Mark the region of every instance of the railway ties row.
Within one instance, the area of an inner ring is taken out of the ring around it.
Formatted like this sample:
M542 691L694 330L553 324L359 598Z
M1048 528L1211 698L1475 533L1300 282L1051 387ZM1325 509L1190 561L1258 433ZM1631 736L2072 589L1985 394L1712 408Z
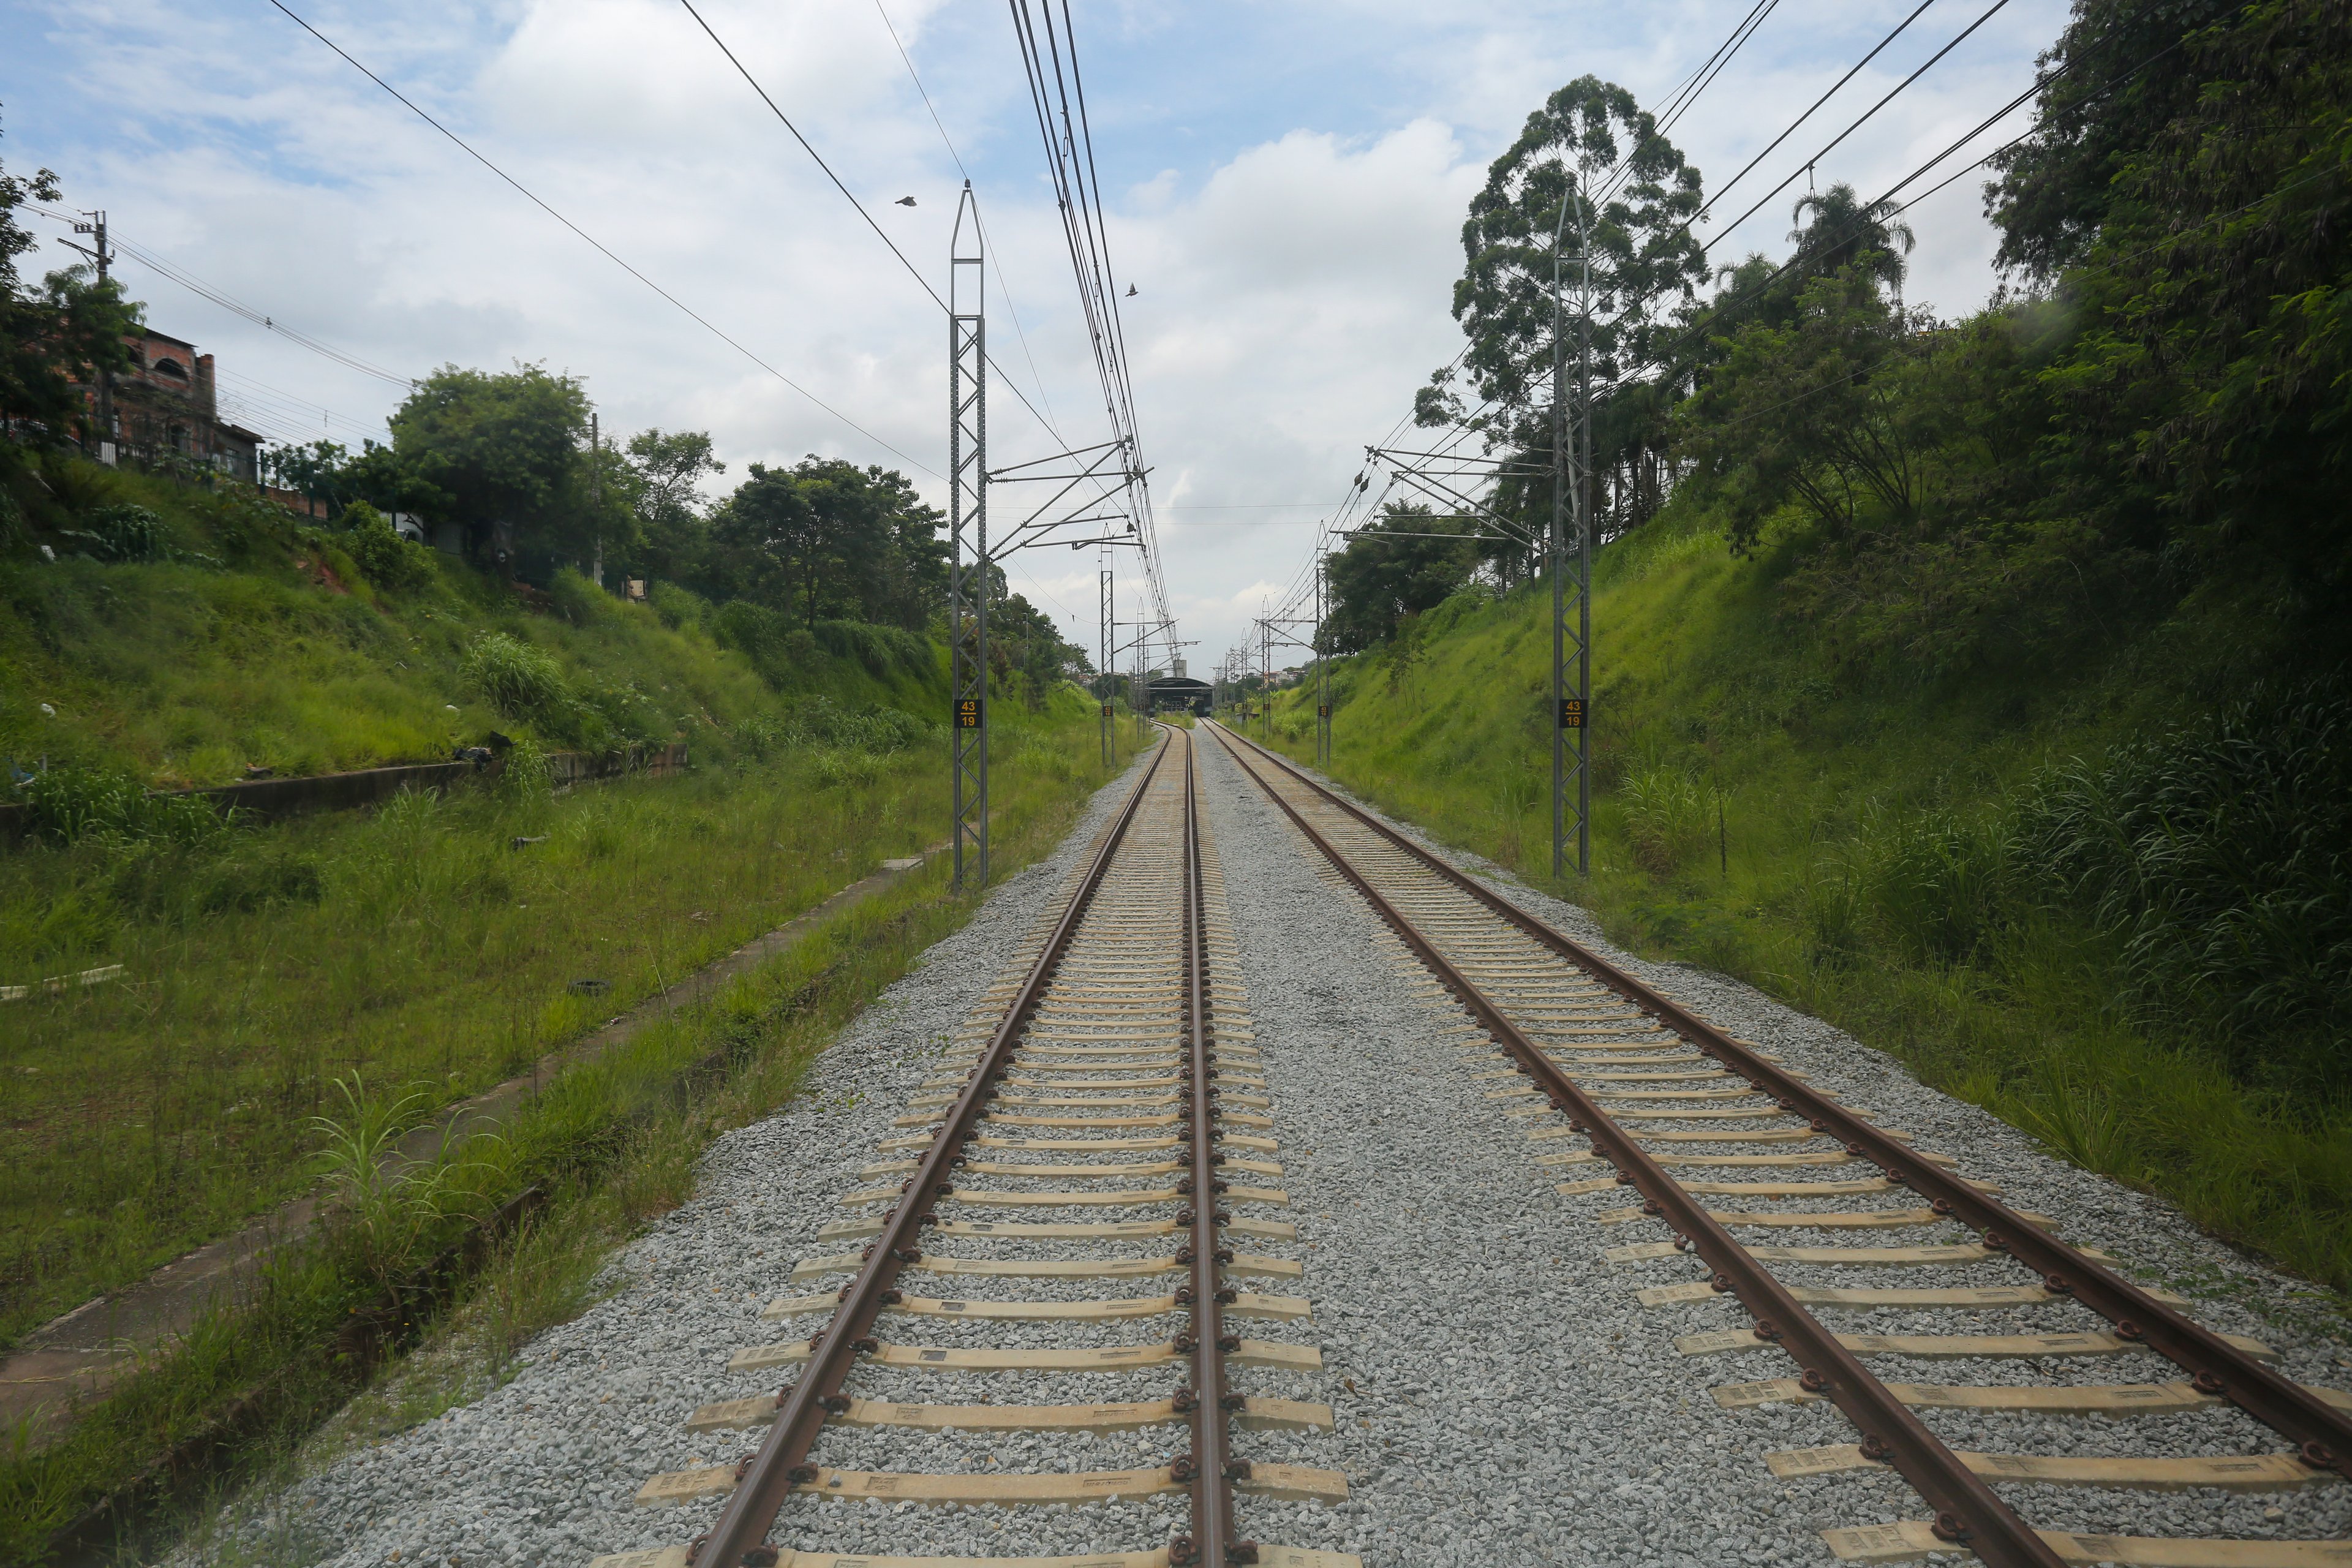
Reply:
M1172 736L1091 859L940 1055L866 1166L760 1318L777 1324L821 1323L808 1335L734 1348L724 1373L738 1387L796 1373L782 1393L735 1394L695 1411L688 1427L714 1433L766 1428L761 1449L742 1462L653 1476L637 1493L642 1506L725 1504L715 1529L692 1543L598 1559L594 1568L921 1568L985 1562L996 1568L1178 1568L1206 1562L1359 1568L1353 1556L1256 1544L1238 1530L1252 1497L1336 1503L1347 1495L1337 1472L1243 1458L1250 1433L1328 1432L1331 1408L1309 1397L1321 1365L1286 1192L1275 1124L1212 840L1195 816L1190 737ZM871 1544L878 1530L908 1555L779 1544L787 1537ZM1025 1505L1069 1509L1008 1530L1004 1510ZM1053 1554L1004 1553L1005 1542L1041 1540ZM796 1445L782 1428L798 1415L808 1436Z
M2279 1391L2242 1387L2273 1352L2260 1342L2197 1329L2179 1296L2116 1280L2105 1255L2054 1242L2055 1218L1999 1207L1999 1188L1969 1181L1954 1157L1925 1149L1749 1043L1732 1038L1450 871L1265 752L1219 732L1220 742L1303 832L1331 881L1364 895L1410 950L1397 958L1505 1127L1516 1127L1584 1222L1632 1237L1599 1249L1603 1261L1639 1273L1700 1261L1701 1277L1629 1286L1642 1307L1687 1320L1745 1307L1748 1327L1696 1327L1673 1342L1696 1371L1722 1358L1787 1352L1802 1374L1720 1384L1710 1391L1724 1417L1785 1426L1770 1411L1835 1403L1862 1439L1796 1448L1759 1445L1774 1478L1851 1500L1843 1479L1900 1471L1937 1517L1823 1528L1822 1541L1840 1560L1881 1563L1972 1551L1997 1563L2116 1563L2155 1568L2307 1568L2352 1563L2352 1542L2231 1536L2232 1498L2338 1483L2350 1446L2304 1436L2352 1400L2336 1390L2284 1384L2286 1449L2252 1414L2279 1408ZM2008 1500L2064 1494L1994 1492L1991 1485L2074 1489L2096 1509L2105 1495L2168 1491L2167 1523L2190 1507L2214 1534L2133 1534L2028 1528ZM2156 1352L2230 1370L2137 1384L2074 1381ZM1966 1383L1883 1381L1866 1365L1959 1371ZM2020 1427L2060 1453L1962 1446ZM1952 1313L2000 1317L2000 1332L1949 1332ZM1872 1332L1832 1331L1824 1317L1870 1312ZM1973 1194L2006 1228L1962 1226ZM2051 1261L2021 1281L2016 1263L2030 1251ZM1915 1186L1937 1194L1927 1204L1890 1202Z

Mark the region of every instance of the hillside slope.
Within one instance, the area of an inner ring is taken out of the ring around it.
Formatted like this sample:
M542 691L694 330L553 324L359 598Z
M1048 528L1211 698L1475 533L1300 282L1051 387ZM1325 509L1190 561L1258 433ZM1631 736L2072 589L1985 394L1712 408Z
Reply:
M1838 626L1793 617L1779 587L1805 544L1793 537L1735 557L1715 520L1685 506L1603 552L1596 574L1594 872L1555 884L1549 873L1548 595L1538 585L1500 601L1475 587L1405 625L1393 641L1334 665L1334 775L1369 799L1593 909L1617 941L1746 978L1901 1057L1926 1078L2021 1125L2074 1161L2176 1198L2199 1220L2339 1289L2352 1286L2352 1129L2346 1121L2342 1005L2326 997L2341 961L2342 808L2326 804L2342 757L2336 698L2258 675L2287 664L2257 605L2195 602L2160 624L2132 625L2086 600L2059 632L1953 674L1842 659ZM1312 687L1276 700L1273 736L1294 758L1312 760Z
M751 605L712 608L677 590L657 589L656 605L625 603L568 574L551 595L528 594L413 544L354 561L355 536L290 514L238 487L215 489L55 458L10 487L21 532L53 559L18 549L0 559L0 756L26 770L44 758L129 769L154 788L230 783L256 766L286 776L447 758L454 745L480 743L494 728L551 749L687 739L701 751L730 752L781 724L787 710L822 695L841 707L895 705L933 723L944 710L944 677L936 647L917 636L863 625L828 622L797 633Z

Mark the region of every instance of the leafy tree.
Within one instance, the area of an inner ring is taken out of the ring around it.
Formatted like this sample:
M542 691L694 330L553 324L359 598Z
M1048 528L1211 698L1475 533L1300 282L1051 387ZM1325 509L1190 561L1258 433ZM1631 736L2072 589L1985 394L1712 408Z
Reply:
M1796 226L1787 235L1804 259L1804 271L1816 275L1853 269L1899 299L1907 270L1906 258L1916 244L1913 229L1899 218L1900 205L1890 198L1863 203L1851 184L1840 181L1825 191L1807 194L1797 200L1792 215Z
M2352 13L2326 0L2269 0L2220 8L2177 0L2143 13L2111 0L2079 0L2059 52L2084 64L2044 91L2044 129L2021 147L1992 193L2006 259L2049 281L2079 324L2078 336L2042 374L2057 413L2042 451L2046 475L2116 548L2153 552L2180 582L2221 569L2264 574L2312 613L2311 626L2339 650L2346 641L2340 607L2352 592L2352 536L2340 522L2352 468L2352 259L2343 241L2352 207ZM2128 78L2112 92L2087 90L2113 74Z
M512 528L518 557L584 561L593 552L597 520L586 516L587 467L582 448L588 426L588 401L579 381L527 363L503 374L469 370L447 364L420 384L390 419L394 450L415 476L445 497L448 515L467 526L478 547L499 523Z
M1490 166L1486 184L1472 202L1462 233L1466 268L1454 287L1454 312L1470 340L1459 374L1495 411L1475 420L1500 443L1549 452L1555 232L1565 281L1571 291L1589 263L1592 286L1591 340L1592 374L1604 385L1651 362L1659 331L1673 304L1687 300L1706 271L1703 249L1690 227L1701 204L1700 177L1624 89L1587 75L1557 90L1528 121L1517 141ZM1452 384L1458 373L1441 373L1416 398L1416 422L1434 427L1470 418Z
M297 490L311 501L333 508L345 504L352 494L343 477L351 458L348 448L337 442L322 438L307 444L280 446L265 451L261 460L264 471L283 488Z
M709 521L698 491L701 479L725 472L725 464L716 458L709 433L687 431L665 432L656 427L640 432L626 444L625 473L618 477L635 516L641 544L635 560L645 574L680 583L701 575L709 546Z
M853 617L918 629L926 624L944 588L945 568L936 510L922 504L902 475L887 470L811 457L788 470L752 465L749 478L711 517L705 584L715 597L742 597L791 607L807 626L824 617Z
M1454 520L1434 518L1422 504L1390 502L1379 519L1357 532L1345 549L1330 557L1328 568L1330 595L1323 632L1328 654L1359 653L1394 636L1400 619L1435 607L1468 582L1477 560L1477 547L1465 526Z
M27 201L55 202L62 198L57 175L44 168L28 178L10 175L0 165L0 418L18 438L32 444L50 444L90 432L93 425L83 390L93 375L120 370L131 363L123 337L139 324L142 307L125 299L120 285L111 279L100 283L89 268L77 267L48 272L37 289L24 283L16 259L38 247L38 238L20 225L16 211Z
M1095 672L1087 653L1063 637L1050 616L1035 608L1021 595L1011 591L1001 567L991 565L990 659L993 679L1001 685L1019 682L1033 700L1062 679L1085 680Z
M1888 304L1875 286L1871 251L1861 263L1810 283L1801 296L1796 318L1784 326L1753 321L1732 337L1723 359L1676 412L1682 454L1696 460L1694 479L1723 509L1736 546L1752 546L1765 520L1793 500L1836 540L1869 524L1905 529L1917 521L1927 484L1923 447L1934 444L1936 431L1920 427L1919 406L1890 370L1911 352L1921 321Z
M2122 177L2183 118L2193 113L2209 79L2201 51L2189 46L2248 9L2242 0L2077 0L2068 27L2039 61L2044 83L2038 95L2036 123L2026 137L1991 160L2000 177L1986 187L1987 212L2003 234L1996 262L2047 283L2087 255L2109 218L2137 204L2138 193Z

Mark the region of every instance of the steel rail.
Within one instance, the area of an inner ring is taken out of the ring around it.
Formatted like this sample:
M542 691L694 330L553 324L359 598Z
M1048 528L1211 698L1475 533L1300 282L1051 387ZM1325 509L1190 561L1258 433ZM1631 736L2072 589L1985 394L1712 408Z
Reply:
M1919 1193L1936 1211L1980 1232L1983 1244L2040 1276L2052 1292L2069 1294L2112 1324L2118 1337L2142 1344L2183 1369L2200 1394L2227 1399L2295 1445L2305 1464L2352 1478L2352 1413L2338 1410L2237 1345L2070 1247L1958 1175L1921 1160L1900 1142L1775 1065L1702 1017L1469 878L1329 790L1279 755L1242 740L1345 814L1391 842L1521 931L1686 1037L1759 1090L1880 1168L1888 1180Z
M793 1489L816 1478L806 1458L827 1416L849 1406L841 1388L860 1353L877 1347L867 1332L882 1310L900 1299L894 1284L904 1265L918 1258L920 1229L935 1221L932 1205L953 1190L946 1178L994 1090L993 1080L1003 1072L1167 754L1164 744L1123 805L1024 981L906 1188L906 1197L884 1215L882 1230L827 1324L814 1333L809 1362L796 1381L779 1393L777 1416L759 1448L739 1467L738 1482L715 1525L689 1549L688 1563L699 1568L773 1568L780 1554L765 1539Z
M1222 1265L1229 1257L1217 1229L1225 1217L1215 1199L1224 1184L1216 1172L1216 1074L1209 1046L1205 901L1199 845L1194 742L1185 736L1183 831L1183 906L1189 1078L1192 1207L1181 1221L1190 1226L1190 1242L1179 1258L1191 1264L1190 1286L1178 1296L1190 1309L1192 1328L1178 1350L1189 1350L1192 1359L1192 1387L1179 1398L1180 1411L1189 1398L1192 1445L1190 1459L1192 1521L1191 1531L1171 1541L1169 1556L1172 1568L1193 1564L1214 1568L1256 1560L1255 1544L1234 1540L1233 1482L1247 1472L1230 1457L1229 1414L1241 1400L1227 1384L1224 1357L1228 1351L1222 1308L1234 1292L1222 1280Z
M1863 1432L1863 1451L1900 1472L1935 1512L1937 1536L1972 1551L1993 1568L2061 1568L2063 1559L1875 1376L1717 1220L1527 1037L1287 799L1235 749L1221 725L1216 733L1228 752L1543 1090L1548 1100L1644 1200L1643 1208L1664 1219L1711 1270L1715 1289L1733 1293L1756 1318L1758 1336L1785 1350L1801 1367L1803 1389L1832 1402Z

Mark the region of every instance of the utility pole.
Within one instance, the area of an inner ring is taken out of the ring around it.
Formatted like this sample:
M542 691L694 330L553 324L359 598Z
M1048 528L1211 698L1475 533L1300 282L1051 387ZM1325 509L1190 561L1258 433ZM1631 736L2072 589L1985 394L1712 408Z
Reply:
M958 889L984 888L988 875L988 816L987 610L990 566L986 521L984 298L982 238L975 199L967 179L960 200L950 246L949 402L950 405L950 634L951 645L951 780L954 885Z
M1139 632L1133 645L1133 670L1129 685L1130 703L1135 718L1136 741L1139 747L1147 734L1149 721L1148 669L1148 647L1145 633Z
M1574 792L1573 851L1576 872L1585 876L1590 870L1590 564L1591 523L1587 489L1590 467L1590 221L1572 174L1556 223L1553 288L1553 504L1547 554L1552 590L1553 799L1551 874L1564 877L1570 852L1569 795L1571 780ZM1576 207L1580 235L1580 329L1576 422L1571 430L1569 416L1562 246L1571 204ZM1576 542L1571 567L1564 532L1572 522Z
M1114 571L1106 564L1099 570L1100 663L1101 689L1099 693L1101 756L1103 768L1108 772L1114 764L1113 706L1111 700L1114 661Z
M602 486L601 437L598 413L592 411L592 515L594 520L594 544L591 576L600 590L604 585L604 565L601 504Z
M1324 634L1326 583L1328 557L1327 553L1318 559L1316 570L1316 625L1314 651L1318 675L1318 766L1328 771L1331 763L1331 704L1328 668L1328 658Z
M1259 624L1261 648L1261 679L1260 727L1262 739L1271 743L1272 672L1270 659L1271 628L1269 620L1260 619Z
M107 217L104 210L88 211L73 226L74 233L92 236L94 248L68 241L64 243L93 259L101 289L110 279L112 258L109 243ZM115 460L117 438L114 426L110 368L100 367L96 388L100 446L100 461L111 465Z

